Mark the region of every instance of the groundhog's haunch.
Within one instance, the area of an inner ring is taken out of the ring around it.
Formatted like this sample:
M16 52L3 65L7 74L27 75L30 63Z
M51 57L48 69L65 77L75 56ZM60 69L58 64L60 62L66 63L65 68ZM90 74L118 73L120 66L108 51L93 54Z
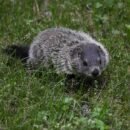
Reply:
M10 46L5 49L8 54L10 54L15 51L15 55L18 57L22 58L22 59L27 57L27 65L32 68L35 68L39 66L37 65L42 65L45 67L49 67L50 64L52 64L56 70L57 73L73 74L76 75L81 74L91 77L95 77L100 75L101 73L106 67L109 61L109 56L108 52L104 46L100 43L95 40L87 34L82 32L76 31L70 29L64 28L51 28L43 31L39 33L37 37L33 40L32 44L28 48L15 45Z

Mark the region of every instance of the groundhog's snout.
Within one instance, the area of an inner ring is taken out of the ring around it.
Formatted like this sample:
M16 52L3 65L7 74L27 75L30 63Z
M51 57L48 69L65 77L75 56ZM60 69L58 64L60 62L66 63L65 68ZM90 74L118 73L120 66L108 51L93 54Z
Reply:
M97 77L99 75L99 71L96 67L92 72L92 76L95 77Z

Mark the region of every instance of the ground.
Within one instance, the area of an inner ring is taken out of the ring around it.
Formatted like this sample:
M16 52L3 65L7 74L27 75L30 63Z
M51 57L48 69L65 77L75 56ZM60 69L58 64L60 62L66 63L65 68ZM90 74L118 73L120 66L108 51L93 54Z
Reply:
M64 83L65 79L65 75L56 75L52 69L44 70L40 76L33 74L29 76L26 70L20 61L7 56L0 51L0 129L3 130L129 130L130 128L130 21L130 4L129 0L74 0L30 0L0 0L0 49L1 49L8 45L15 44L30 44L34 37L38 32L50 27L62 26L90 33L93 37L104 44L110 53L110 64L104 72L101 78L102 82L100 84L98 80L93 81L93 84L89 85L82 79L80 81L80 86L77 91L67 90Z

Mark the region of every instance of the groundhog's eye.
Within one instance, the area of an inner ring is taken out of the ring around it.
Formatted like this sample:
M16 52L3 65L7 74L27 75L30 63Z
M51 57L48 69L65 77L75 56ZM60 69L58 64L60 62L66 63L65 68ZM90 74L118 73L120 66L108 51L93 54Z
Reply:
M101 64L101 60L102 59L98 58L98 63Z
M83 65L85 66L89 66L88 65L87 61L83 61Z

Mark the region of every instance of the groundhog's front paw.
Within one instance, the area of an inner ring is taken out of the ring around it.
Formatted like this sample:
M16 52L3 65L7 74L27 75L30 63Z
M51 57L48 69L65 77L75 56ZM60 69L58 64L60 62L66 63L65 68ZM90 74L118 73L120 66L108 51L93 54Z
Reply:
M75 89L79 88L79 83L75 76L76 75L66 75L65 84L65 88L66 86L67 91L73 90L77 90Z

